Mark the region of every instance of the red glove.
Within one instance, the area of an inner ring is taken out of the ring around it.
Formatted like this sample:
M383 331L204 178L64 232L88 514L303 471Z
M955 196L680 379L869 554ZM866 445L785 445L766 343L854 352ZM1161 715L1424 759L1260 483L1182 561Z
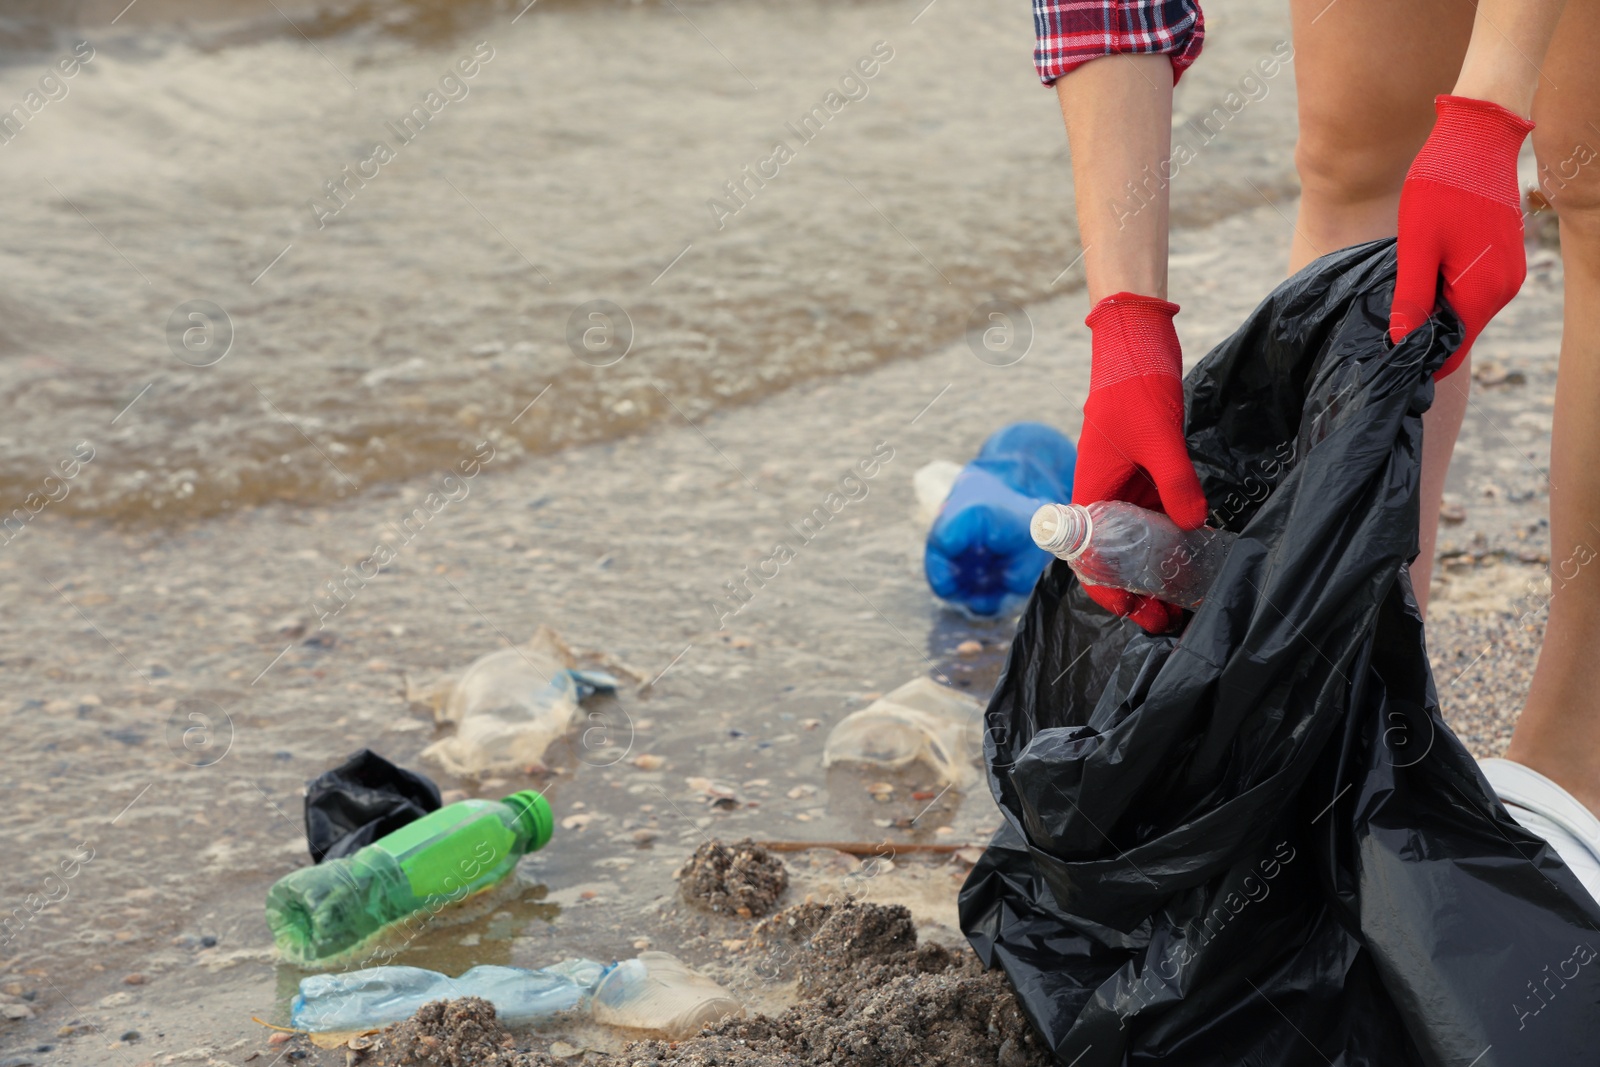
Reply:
M1184 413L1180 346L1171 320L1179 306L1163 300L1122 292L1097 302L1085 321L1092 331L1092 368L1074 481L1073 502L1080 504L1115 499L1163 512L1185 530L1203 526L1208 508L1183 435ZM1102 586L1084 586L1089 596L1108 611L1131 618L1151 633L1165 632L1178 622L1182 609L1156 599Z
M1443 296L1462 319L1465 333L1461 346L1435 375L1436 380L1452 372L1464 360L1481 329L1514 297L1525 276L1525 253L1517 169L1517 153L1534 124L1495 103L1443 94L1436 98L1437 124L1407 173L1399 203L1398 274L1391 311L1390 338L1395 343L1424 322L1435 308L1438 282L1443 275Z

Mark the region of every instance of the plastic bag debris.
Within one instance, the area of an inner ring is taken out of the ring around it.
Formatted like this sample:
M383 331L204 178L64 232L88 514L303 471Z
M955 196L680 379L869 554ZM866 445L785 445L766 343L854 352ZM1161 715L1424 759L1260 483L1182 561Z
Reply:
M1510 819L1470 755L1443 722L1405 565L1417 550L1421 413L1433 401L1432 373L1460 341L1459 322L1446 310L1391 349L1384 336L1395 275L1394 243L1385 240L1326 256L1283 285L1187 376L1188 440L1217 525L1241 534L1213 590L1181 635L1150 636L1094 607L1064 563L1047 570L1027 608L983 731L991 787L1006 819L960 893L961 926L983 961L1006 969L1027 1015L1063 1064L1098 1067L1161 1063L1201 1067L1591 1064L1600 1027L1600 908L1545 843Z
M297 1029L313 1032L337 1032L373 1029L409 1018L421 1006L433 1000L479 997L492 1003L499 1021L510 1024L529 1022L581 1007L607 969L606 965L588 959L571 959L537 970L491 965L474 966L455 979L431 970L408 966L382 966L335 974L319 974L303 978L291 1006L291 1024Z
M831 731L824 748L823 765L861 765L890 770L904 769L920 761L934 771L940 784L965 789L977 784L982 705L970 696L921 676L841 720Z
M591 1011L595 1021L608 1025L659 1032L674 1040L686 1038L730 1015L743 1014L743 1005L716 982L692 970L674 956L663 952L649 951L619 963L603 977L594 992Z
M308 785L305 802L305 821L308 846L314 862L346 856L441 806L440 789L427 777L399 767L369 749L362 749L337 767L321 774Z
M614 691L619 681L606 672L577 669L573 653L554 631L542 625L524 645L490 652L472 663L458 679L446 678L412 698L432 706L437 722L456 724L456 733L431 744L422 754L453 775L475 775L544 767L544 754L550 745L569 731L581 701L593 693Z
M920 468L913 474L913 490L916 502L915 517L919 526L924 528L931 527L963 468L961 464L946 460L933 460Z

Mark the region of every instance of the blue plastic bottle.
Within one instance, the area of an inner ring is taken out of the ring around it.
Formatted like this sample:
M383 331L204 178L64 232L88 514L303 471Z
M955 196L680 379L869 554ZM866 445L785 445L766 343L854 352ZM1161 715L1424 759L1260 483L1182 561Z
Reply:
M997 616L1026 598L1051 556L1035 544L1030 532L1031 517L1043 503L1070 502L1077 451L1069 439L1053 427L1027 421L1006 426L992 435L958 476L929 533L924 556L925 573L935 595L974 616Z

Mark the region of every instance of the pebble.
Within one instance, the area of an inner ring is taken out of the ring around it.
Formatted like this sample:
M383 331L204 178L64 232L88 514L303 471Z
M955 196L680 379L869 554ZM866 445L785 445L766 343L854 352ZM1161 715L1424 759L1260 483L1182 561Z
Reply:
M564 1059L579 1055L583 1050L567 1042L558 1040L552 1043L549 1047L548 1053L552 1058Z
M970 639L960 643L956 648L956 653L961 656L966 657L970 657L975 656L981 653L983 649L982 643L976 640Z
M146 977L141 973L131 973L123 977L122 981L128 985L143 985L146 981Z
M283 1031L278 1031L273 1033L268 1039L268 1044L274 1047L284 1045L294 1038L295 1034Z
M666 761L663 757L653 754L645 753L636 757L631 761L633 766L639 769L649 771L657 770L664 766Z

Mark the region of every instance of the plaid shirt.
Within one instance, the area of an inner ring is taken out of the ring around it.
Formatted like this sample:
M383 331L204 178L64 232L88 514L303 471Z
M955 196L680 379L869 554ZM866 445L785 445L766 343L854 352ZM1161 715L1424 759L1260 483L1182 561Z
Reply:
M1117 54L1169 54L1175 81L1199 55L1204 37L1204 21L1198 0L1033 0L1037 42L1034 55L1036 67L1044 84L1052 85L1057 78L1098 57Z

